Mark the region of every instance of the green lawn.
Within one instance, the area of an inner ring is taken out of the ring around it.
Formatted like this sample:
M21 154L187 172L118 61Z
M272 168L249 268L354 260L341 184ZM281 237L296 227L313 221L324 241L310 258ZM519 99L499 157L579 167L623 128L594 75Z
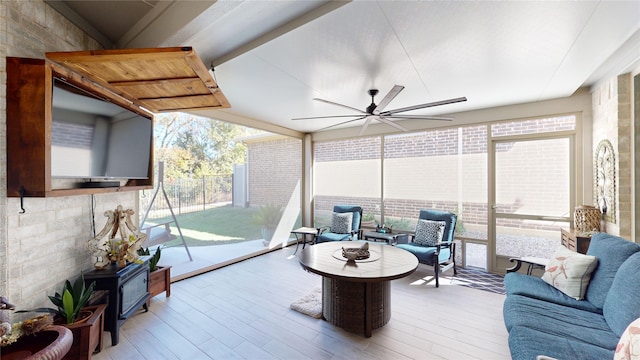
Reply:
M176 215L176 217L185 240L189 246L207 246L217 244L223 244L240 242L248 240L262 239L261 226L252 222L253 215L259 210L255 208L247 208L233 207L230 205L191 213ZM154 219L148 219L146 223L151 223L156 224L173 220L170 215L169 217ZM182 240L178 239L165 243L164 246L182 246ZM172 223L171 229L172 233L179 237L178 229Z

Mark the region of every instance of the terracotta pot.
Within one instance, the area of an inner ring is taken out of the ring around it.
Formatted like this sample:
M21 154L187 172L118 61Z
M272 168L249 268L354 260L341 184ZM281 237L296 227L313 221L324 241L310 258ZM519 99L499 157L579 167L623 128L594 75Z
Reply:
M18 360L16 359L30 360L34 359L41 360L61 360L67 354L71 347L73 342L73 337L72 332L67 328L62 326L54 325L34 334L21 337L18 341L2 348L1 352L3 360Z

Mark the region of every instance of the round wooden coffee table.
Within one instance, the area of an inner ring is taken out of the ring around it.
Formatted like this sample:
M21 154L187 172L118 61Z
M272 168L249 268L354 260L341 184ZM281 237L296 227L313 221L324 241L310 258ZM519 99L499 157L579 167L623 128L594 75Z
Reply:
M396 279L404 277L414 272L418 266L418 259L410 252L388 245L370 243L369 248L371 255L369 259L358 260L354 263L346 261L341 255L341 248L360 247L365 242L355 241L342 241L317 244L303 250L299 256L299 261L302 267L306 270L323 276L323 316L325 320L348 331L362 333L367 337L371 336L372 330L384 326L390 319L391 314L390 303L391 296L390 281Z

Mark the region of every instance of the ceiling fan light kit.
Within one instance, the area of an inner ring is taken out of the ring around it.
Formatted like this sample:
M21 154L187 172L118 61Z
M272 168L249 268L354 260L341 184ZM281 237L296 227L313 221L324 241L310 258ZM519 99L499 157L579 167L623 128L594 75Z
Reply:
M450 121L454 119L452 117L420 115L404 115L399 113L431 107L444 105L467 101L466 97L462 97L421 104L411 106L387 111L383 111L386 107L405 87L400 85L395 85L376 106L374 98L380 91L376 89L369 89L368 93L371 98L371 104L363 111L359 109L346 105L319 98L312 99L318 101L356 111L357 114L346 115L326 116L295 118L291 120L304 120L330 118L352 117L352 119L328 126L316 131L320 131L335 127L355 121L364 119L365 121L359 135L361 137L373 120L389 125L401 131L406 132L410 130L392 121L400 119L407 120L427 120Z

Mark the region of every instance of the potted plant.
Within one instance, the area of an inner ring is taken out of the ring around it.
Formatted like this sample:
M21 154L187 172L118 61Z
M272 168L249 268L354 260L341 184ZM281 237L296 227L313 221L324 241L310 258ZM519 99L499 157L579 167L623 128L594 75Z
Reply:
M86 305L94 291L95 283L93 281L87 288L82 274L72 283L68 280L66 280L61 293L56 292L54 296L48 296L50 300L57 308L40 308L32 310L22 310L17 312L26 312L30 311L43 312L47 312L54 315L54 324L62 325L70 329L73 335L73 344L64 359L90 359L92 353L101 351L103 344L104 312L107 306L106 304L92 305Z
M158 265L161 255L161 248L159 245L156 250L149 260L150 273L149 276L149 288L150 296L147 301L147 305L150 306L150 299L155 296L164 292L166 293L166 298L170 296L171 275L170 274L171 266L160 266ZM142 256L151 256L149 248L142 248L138 250L138 254Z
M360 227L364 229L375 228L377 224L376 223L375 216L372 212L368 212L363 215L361 222L361 226Z
M276 205L271 205L269 204L264 206L260 206L258 212L253 215L253 222L258 225L262 226L261 230L262 236L264 240L265 245L268 245L272 238L276 228L282 216L283 211L281 207Z

